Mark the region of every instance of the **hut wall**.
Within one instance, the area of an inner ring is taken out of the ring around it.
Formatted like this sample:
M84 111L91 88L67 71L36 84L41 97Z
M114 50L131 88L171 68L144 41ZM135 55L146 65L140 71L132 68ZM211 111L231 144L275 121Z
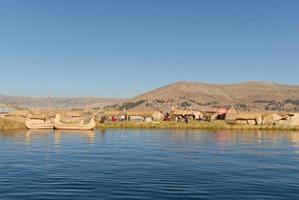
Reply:
M154 112L152 115L153 120L156 121L162 121L164 118L164 114L160 112Z
M279 123L279 119L280 121L282 117L279 115L275 113L271 114L268 114L263 116L262 123L262 125L274 125Z
M290 121L290 117L289 119L283 119L279 120L278 124L281 125L290 125L291 119Z
M130 116L129 119L130 117L130 121L143 121L144 119L144 117L142 116Z
M291 116L290 125L292 125L299 126L299 114L295 114L292 118Z
M263 122L262 116L260 113L255 120L254 120L256 125L262 125L262 120Z
M256 120L247 120L248 125L256 125L257 124Z
M227 113L225 117L225 119L226 123L231 124L236 124L237 122L236 113Z
M150 117L146 117L145 120L146 123L151 123L152 122L152 118Z
M247 125L248 124L247 120L236 120L236 123L242 125Z

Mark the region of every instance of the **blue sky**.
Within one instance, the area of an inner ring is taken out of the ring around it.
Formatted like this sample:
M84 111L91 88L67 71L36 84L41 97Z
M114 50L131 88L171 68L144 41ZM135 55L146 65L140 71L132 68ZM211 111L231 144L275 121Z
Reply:
M1 71L0 88L0 94L30 96L46 96L49 89L55 96L132 97L142 92L177 81L195 81L213 83L232 83L252 80L276 82L299 85L299 0L252 0L248 1L236 0L205 0L167 0L110 0L104 1L94 0L34 0L0 0L0 67Z

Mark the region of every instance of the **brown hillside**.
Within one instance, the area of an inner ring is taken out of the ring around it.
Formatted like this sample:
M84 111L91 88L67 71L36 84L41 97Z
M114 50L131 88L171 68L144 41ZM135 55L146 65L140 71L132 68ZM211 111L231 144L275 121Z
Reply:
M299 86L294 86L270 83L262 82L247 82L235 84L210 84L194 82L180 82L171 84L140 95L130 100L130 101L135 102L141 100L146 100L147 104L139 105L140 108L145 107L158 107L162 108L166 106L174 105L184 107L196 107L200 108L210 106L221 106L236 105L243 110L284 110L295 111L299 109ZM165 104L164 106L160 104Z

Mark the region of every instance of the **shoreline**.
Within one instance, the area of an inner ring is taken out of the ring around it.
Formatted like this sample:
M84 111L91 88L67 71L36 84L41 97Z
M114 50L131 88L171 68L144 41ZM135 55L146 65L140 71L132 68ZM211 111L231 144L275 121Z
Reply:
M272 125L238 125L236 124L232 125L228 124L223 121L203 122L204 121L196 122L193 121L187 124L182 122L172 122L150 123L143 123L121 122L112 122L106 123L100 124L102 123L96 123L96 128L99 129L192 129L205 130L203 129L210 130L280 130L295 131L299 131L299 126Z
M272 130L295 131L299 131L299 126L281 125L246 125L232 124L228 124L224 121L220 120L218 120L209 122L205 121L191 121L187 124L183 122L164 121L148 123L142 122L125 121L121 122L110 122L102 123L96 122L96 129L195 129L202 130L200 129L213 130ZM25 122L21 121L2 118L0 118L0 130L27 130Z

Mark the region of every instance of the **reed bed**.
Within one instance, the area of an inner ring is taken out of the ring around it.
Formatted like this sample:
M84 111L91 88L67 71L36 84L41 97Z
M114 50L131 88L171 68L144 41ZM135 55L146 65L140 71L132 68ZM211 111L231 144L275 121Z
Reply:
M284 130L297 131L299 130L299 126L294 126L272 125L259 125L255 126L251 125L235 125L237 124L232 125L228 124L224 121L214 121L210 122L202 121L191 121L187 124L183 122L165 122L151 123L139 122L126 121L122 122L118 122L96 123L96 127L100 129L117 128L125 128L132 129L136 128L159 129L166 129L164 128L171 129L210 129L221 130L219 129L228 130Z
M232 125L228 124L224 121L214 121L210 122L202 121L191 121L187 124L183 122L178 122L166 121L150 123L141 122L127 121L121 122L110 122L102 123L96 122L96 128L101 129L107 129L111 128L120 129L124 128L131 129L190 129L194 129L229 130L278 130L295 131L299 131L299 126L274 125L240 125L234 124ZM13 117L15 118L0 118L0 130L11 130L26 129L25 119L19 117L19 118Z
M26 129L25 121L20 120L20 119L4 118L0 118L0 130L11 130Z

